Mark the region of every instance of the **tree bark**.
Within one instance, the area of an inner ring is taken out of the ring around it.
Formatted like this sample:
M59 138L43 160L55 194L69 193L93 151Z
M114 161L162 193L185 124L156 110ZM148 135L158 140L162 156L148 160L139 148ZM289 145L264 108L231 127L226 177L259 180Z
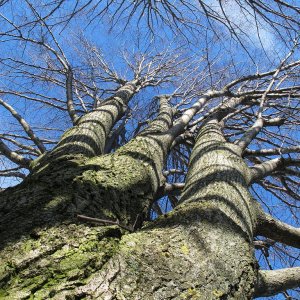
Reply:
M81 157L51 163L33 173L18 186L1 192L0 213L1 244L0 295L4 299L116 299L252 299L257 273L252 244L252 236L256 221L256 215L247 186L249 171L243 161L238 147L225 142L217 122L211 121L200 130L192 155L186 183L180 203L172 212L144 225L141 229L131 233L124 228L134 225L139 218L145 215L162 181L161 172L168 148L173 141L162 133L170 126L169 121L154 122L155 130L146 131L113 154L91 158ZM83 222L76 218L77 214L112 221L123 225L102 226Z
M74 126L69 129L63 134L55 148L50 152L43 155L37 159L31 164L31 168L41 168L50 161L59 160L57 161L66 160L79 156L88 157L94 157L104 153L105 143L109 134L116 123L124 114L127 109L127 105L139 88L135 79L135 81L128 82L119 88L112 97L104 101L94 110L77 119Z
M300 286L300 267L293 267L295 268L290 268L275 270L259 271L258 278L258 282L255 289L255 297L270 296L275 295L288 289L298 287Z

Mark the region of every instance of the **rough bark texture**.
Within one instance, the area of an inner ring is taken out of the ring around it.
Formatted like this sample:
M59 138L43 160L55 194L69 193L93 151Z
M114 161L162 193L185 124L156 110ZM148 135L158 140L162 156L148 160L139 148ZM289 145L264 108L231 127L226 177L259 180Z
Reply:
M138 138L120 152L98 158L88 160L84 159L72 160L58 164L51 164L30 177L17 188L7 190L1 194L1 253L2 263L1 278L3 297L15 299L26 299L30 294L46 299L53 295L57 294L59 299L64 299L65 293L70 295L77 294L73 291L65 292L79 285L106 262L108 257L112 256L121 236L119 228L111 228L91 227L80 223L75 219L78 213L112 220L116 220L129 225L134 223L139 214L145 215L147 211L157 180L153 167L155 158L151 157L147 144L143 154L142 142ZM73 275L67 274L70 271ZM59 282L60 287L56 286Z
M26 179L20 186L1 192L1 267L0 271L1 295L3 299L210 299L252 299L256 277L256 268L251 244L255 218L255 213L247 187L249 172L241 157L238 147L226 143L217 124L210 121L200 132L190 162L190 166L181 204L170 213L146 224L138 232L130 233L117 226L97 226L80 222L76 217L78 213L111 220L117 220L126 225L132 225L139 215L145 214L162 180L161 173L167 150L172 140L162 133L170 126L169 121L152 123L155 130L146 131L113 154L92 158L87 158L79 155L70 159L57 160L45 165ZM160 115L168 118L165 111Z
M82 155L86 157L93 157L102 154L104 150L106 139L111 130L115 124L124 114L127 108L127 105L129 101L134 95L138 88L135 81L127 83L116 91L115 95L105 101L93 111L88 113L77 120L75 125L65 132L56 146L50 153L47 153L34 162L31 167L36 169L43 166L47 163L56 159L60 159L65 156L75 155Z

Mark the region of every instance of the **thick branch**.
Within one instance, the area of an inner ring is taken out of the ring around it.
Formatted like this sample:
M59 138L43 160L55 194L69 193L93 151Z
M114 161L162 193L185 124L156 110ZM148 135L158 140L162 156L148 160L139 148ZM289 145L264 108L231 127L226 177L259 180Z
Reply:
M199 118L189 124L189 127L192 127L200 123L204 120L212 116L213 115L215 115L218 120L218 121L223 122L219 124L223 127L226 120L232 116L232 114L236 114L237 112L236 108L249 98L247 97L249 96L241 96L241 97L238 95L234 96L230 94L229 93L230 97L225 102L215 106L210 109L203 115Z
M29 167L31 160L27 159L13 151L7 147L0 139L0 153L1 153L9 159L15 163L24 167L28 169L29 169Z
M259 207L258 209L257 224L256 234L264 236L271 239L285 244L296 248L300 248L300 228L297 228L280 221L274 218L270 215L266 213Z
M288 268L276 270L264 271L258 271L258 280L255 288L255 292L254 296L255 298L265 296L270 296L275 295L288 289L295 288L300 286L300 267L296 267L292 268Z
M250 183L252 183L261 179L267 176L276 170L283 165L283 159L281 158L274 158L276 159L268 160L260 164L257 164L250 169L251 171L251 176Z
M53 150L51 154L54 158L72 154L82 154L88 157L92 157L103 153L104 151L105 143L108 135L115 124L124 114L127 109L127 104L140 87L136 85L136 81L129 82L122 86L116 91L115 95L103 102L93 111L88 113L79 119L74 127L65 132L57 146Z
M228 94L228 92L223 90L219 91L210 91L203 95L197 102L184 112L182 116L178 119L176 121L174 125L169 131L169 133L173 138L174 139L185 131L186 127L203 106L207 103L208 100L213 98L216 97L224 96L224 95ZM191 124L194 125L196 124Z
M169 103L169 98L171 97L164 95L162 95L158 97L160 105L159 112L158 116L151 122L147 128L142 131L139 135L144 135L154 133L162 133L168 130L172 125L173 112L172 108Z
M250 183L252 183L261 179L269 175L273 172L281 169L285 169L285 167L289 166L298 165L300 164L300 160L288 158L279 157L274 159L268 160L260 164L257 164L251 168L251 174Z
M148 167L149 184L152 186L153 194L156 194L159 188L165 180L165 179L162 173L172 141L171 137L168 129L172 126L173 110L169 103L169 97L163 96L159 96L160 106L159 112L156 118L151 122L147 128L140 133L128 143L118 149L114 155L129 156L133 157Z
M73 73L71 69L69 67L66 74L66 90L67 106L68 112L71 119L74 125L75 125L79 117L77 115L74 107L73 94Z
M290 153L299 153L300 151L300 145L296 146L286 147L281 148L265 149L254 150L250 149L246 149L244 152L244 156L257 156L274 155L278 155Z
M263 120L262 118L258 118L255 122L252 127L248 129L245 133L235 144L241 148L242 152L246 149L246 148L252 141L257 135L261 130L264 124Z
M158 189L156 196L155 194L155 199L159 199L164 196L168 195L180 195L185 185L185 183L182 183L178 182L176 183L166 183Z

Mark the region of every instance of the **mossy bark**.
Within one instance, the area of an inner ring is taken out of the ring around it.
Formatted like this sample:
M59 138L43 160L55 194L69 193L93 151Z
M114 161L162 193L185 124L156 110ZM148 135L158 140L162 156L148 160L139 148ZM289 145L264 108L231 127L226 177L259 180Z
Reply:
M90 159L80 156L46 165L30 176L20 185L1 193L0 212L1 243L0 296L5 299L251 299L256 278L255 262L251 245L253 230L256 220L251 198L247 188L248 170L240 156L238 148L225 142L217 124L210 122L201 131L192 154L189 171L181 204L170 213L146 224L136 232L131 233L117 226L99 226L83 223L75 218L78 213L109 220L117 220L126 225L132 225L138 215L146 212L161 181L160 171L170 141L166 142L167 136L158 134L138 137L115 153Z

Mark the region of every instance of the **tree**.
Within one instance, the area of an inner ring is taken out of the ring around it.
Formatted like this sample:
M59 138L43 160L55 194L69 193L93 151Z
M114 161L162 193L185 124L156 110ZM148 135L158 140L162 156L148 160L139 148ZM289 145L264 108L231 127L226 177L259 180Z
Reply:
M1 296L5 299L81 299L245 299L276 294L300 286L300 267L268 271L259 269L253 248L258 248L268 263L269 251L292 258L292 253L281 244L300 249L300 230L277 219L269 194L273 195L286 210L285 215L293 214L298 222L299 146L297 131L299 123L299 82L298 37L291 34L285 40L285 52L251 73L251 68L240 68L237 62L223 56L221 61L209 59L211 40L207 35L202 55L188 54L193 46L184 44L179 36L174 44L163 45L142 43L139 51L122 51L122 58L117 62L112 60L81 33L72 36L67 28L92 2L80 2L76 8L68 7L65 1L55 1L50 5L26 2L26 8L9 12L7 1L2 1L6 11L1 17L1 40L5 46L1 59L2 75L0 104L7 121L7 131L0 134L0 151L4 166L0 172L1 176L22 178L21 183L0 192L1 264L0 270ZM46 113L59 129L66 129L61 136L45 119ZM274 1L294 11L296 7L282 1ZM175 8L162 0L163 7ZM33 119L36 110L42 118ZM261 2L248 1L252 6Z

